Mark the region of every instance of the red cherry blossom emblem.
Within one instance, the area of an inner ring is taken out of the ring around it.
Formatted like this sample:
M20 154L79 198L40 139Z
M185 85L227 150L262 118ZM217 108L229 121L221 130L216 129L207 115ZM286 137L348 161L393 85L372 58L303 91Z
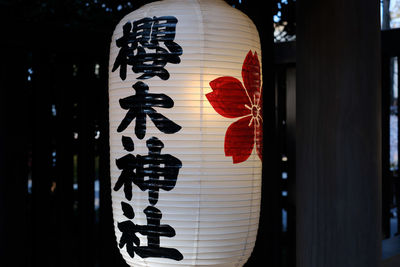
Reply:
M224 147L226 156L231 156L234 164L246 161L252 153L255 143L256 145L256 150L260 159L262 160L262 128L263 124L262 111L262 93L260 69L260 64L256 51L254 54L249 50L242 67L242 76L244 87L238 79L228 76L220 77L210 82L210 85L213 91L205 95L215 111L224 117L229 118L238 118L238 120L232 123L226 131Z

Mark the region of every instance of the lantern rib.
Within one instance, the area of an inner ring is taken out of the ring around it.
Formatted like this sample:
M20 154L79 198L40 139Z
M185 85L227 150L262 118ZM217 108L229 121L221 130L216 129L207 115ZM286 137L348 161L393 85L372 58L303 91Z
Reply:
M199 0L195 0L195 5L197 5L196 12L198 18L199 24L199 34L201 37L200 39L202 43L200 52L201 56L200 71L200 95L201 99L200 104L200 116L203 117L204 103L204 93L203 82L204 78L203 74L204 62L204 45L205 41L204 39L203 18L202 9ZM195 244L195 251L194 266L197 266L197 262L199 251L199 247L200 225L201 221L200 217L201 211L201 207L202 185L202 181L200 178L199 192L197 205L197 224ZM200 136L201 144L203 144L203 120L201 120L201 132ZM202 173L204 169L203 164L204 160L204 156L202 152L201 156L202 158L201 165L202 165L200 169ZM202 175L203 177L203 172Z

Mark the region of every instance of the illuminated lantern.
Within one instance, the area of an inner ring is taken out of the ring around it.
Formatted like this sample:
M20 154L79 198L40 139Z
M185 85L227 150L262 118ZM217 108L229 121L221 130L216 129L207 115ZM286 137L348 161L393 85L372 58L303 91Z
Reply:
M262 99L261 54L259 37L255 26L247 16L220 0L163 0L146 5L124 17L116 27L111 43L109 73L110 157L113 214L117 244L123 257L130 266L243 266L251 254L256 240L259 219L261 192L262 140Z

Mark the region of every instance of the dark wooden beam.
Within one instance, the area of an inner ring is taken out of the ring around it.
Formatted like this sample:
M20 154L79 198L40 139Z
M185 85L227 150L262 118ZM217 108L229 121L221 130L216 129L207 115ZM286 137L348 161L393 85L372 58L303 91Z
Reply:
M399 47L398 45L400 42L400 29L387 29L389 30L384 30L381 32L382 44L381 43L382 48L382 52L383 56L389 57L393 57L398 56L399 51Z
M380 35L379 1L313 0L299 0L297 18L297 111L296 118L297 136L296 140L297 186L297 267L378 267L381 261L381 150Z
M27 83L27 55L26 51L2 46L0 54L1 58L0 69L0 176L0 266L8 266L11 261L13 266L27 266L30 254L29 251L30 243L29 232L27 223L29 210L28 189L27 185L28 179L28 145L27 147L29 117Z
M277 64L294 64L296 61L296 42L294 41L290 42L275 43L274 46L274 63Z

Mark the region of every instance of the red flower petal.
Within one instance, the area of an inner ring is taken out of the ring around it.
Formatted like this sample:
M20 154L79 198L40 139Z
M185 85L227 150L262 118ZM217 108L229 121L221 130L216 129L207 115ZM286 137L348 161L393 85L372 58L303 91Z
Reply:
M217 112L221 115L228 118L235 118L247 115L252 112L244 106L247 105L251 107L249 99L244 88L239 80L235 78L226 76L218 78L210 82L210 85L213 91L205 95L215 110Z
M252 152L254 145L254 120L250 126L249 125L252 116L247 116L231 124L227 130L225 137L225 156L232 156L233 163L239 163L244 161L248 159Z
M262 130L263 124L258 124L260 125L256 126L256 149L259 157L262 161L263 142L263 128Z
M260 90L261 84L260 67L260 63L258 59L257 52L253 53L255 54L253 55L250 49L244 61L242 69L242 76L244 85L252 101L254 100L254 95L256 95Z
M259 124L257 125L256 123L256 149L260 159L262 160L263 142L263 123L262 119L263 115L263 100L262 96L263 88L261 88L261 91L258 102L258 106L261 108L259 112L259 113L261 116L262 117L258 119Z

